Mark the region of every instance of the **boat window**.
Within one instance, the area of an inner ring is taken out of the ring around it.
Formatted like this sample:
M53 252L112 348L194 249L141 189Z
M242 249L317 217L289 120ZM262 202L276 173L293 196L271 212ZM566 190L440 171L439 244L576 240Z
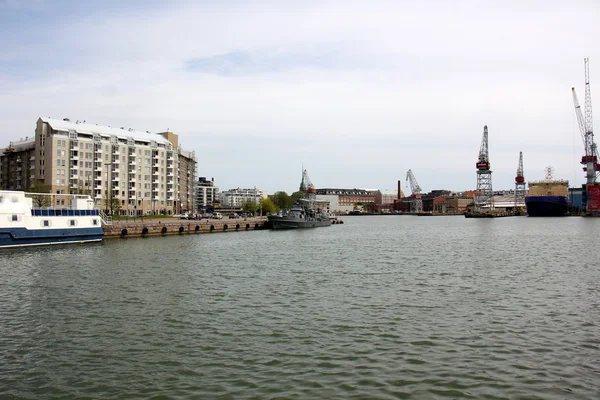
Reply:
M98 225L98 220L97 219L93 219L92 222L93 225Z
M42 222L42 226L45 227L49 227L50 225L50 221L48 220L43 220Z
M18 215L12 215L12 221L14 222L18 221Z
M68 224L70 225L68 226L74 226L76 225L76 221L74 220L69 220Z

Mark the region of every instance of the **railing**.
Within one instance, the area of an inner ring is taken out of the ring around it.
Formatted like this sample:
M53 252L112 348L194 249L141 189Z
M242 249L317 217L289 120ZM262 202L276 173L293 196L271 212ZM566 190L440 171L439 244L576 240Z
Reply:
M99 210L99 214L102 221L103 225L112 225L112 216L107 215L101 210Z

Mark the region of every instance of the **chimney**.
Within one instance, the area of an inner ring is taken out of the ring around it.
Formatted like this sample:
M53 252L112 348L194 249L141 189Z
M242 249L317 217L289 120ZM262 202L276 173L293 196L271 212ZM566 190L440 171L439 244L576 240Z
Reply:
M401 186L401 180L398 180L397 184L398 190L398 195L397 193L398 199L401 199L401 193L402 195Z

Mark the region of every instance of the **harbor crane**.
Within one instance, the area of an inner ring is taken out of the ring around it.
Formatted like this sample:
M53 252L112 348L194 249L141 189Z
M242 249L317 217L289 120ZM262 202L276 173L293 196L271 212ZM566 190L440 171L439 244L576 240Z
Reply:
M485 125L478 160L476 164L477 172L477 188L474 203L474 208L476 213L493 212L494 208L494 203L492 185L492 172L490 169L488 142L488 127Z
M302 191L306 193L308 198L314 200L316 196L316 189L309 177L306 169L304 169L302 175L302 179L299 190Z
M411 212L415 213L419 213L423 212L423 205L421 193L421 189L411 169L408 169L406 176L406 180L410 185L411 191L412 193L410 197L413 199L410 202Z
M524 153L520 152L518 166L515 179L515 203L514 208L516 213L518 213L519 208L524 204L524 200L526 192L526 185L524 176L523 165L523 154Z
M581 164L584 165L583 170L586 174L586 184L585 189L587 201L586 208L588 212L596 211L600 211L600 186L597 185L600 169L598 162L598 153L596 144L593 135L593 127L591 93L589 78L589 59L584 57L585 89L585 110L582 112L574 86L572 89L573 101L580 131L584 145L585 151L584 155L581 160Z

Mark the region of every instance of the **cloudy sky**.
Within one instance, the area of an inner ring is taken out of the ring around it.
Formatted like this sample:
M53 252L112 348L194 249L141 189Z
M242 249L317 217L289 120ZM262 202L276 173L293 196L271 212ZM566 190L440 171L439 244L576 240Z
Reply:
M316 187L395 189L398 179L405 188L406 171L411 168L424 192L435 189L466 190L476 187L475 167L484 125L488 125L494 189L513 189L519 151L523 151L526 180L543 179L545 166L554 166L555 176L579 185L585 181L578 161L584 151L572 104L571 87L575 86L582 104L584 96L583 58L589 56L592 94L600 113L600 2L596 0L549 1L274 1L136 1L0 0L0 146L33 134L38 116L78 119L102 125L122 126L158 132L169 129L179 135L182 146L198 156L198 176L214 177L220 188L259 187L269 192L298 190L303 165Z

